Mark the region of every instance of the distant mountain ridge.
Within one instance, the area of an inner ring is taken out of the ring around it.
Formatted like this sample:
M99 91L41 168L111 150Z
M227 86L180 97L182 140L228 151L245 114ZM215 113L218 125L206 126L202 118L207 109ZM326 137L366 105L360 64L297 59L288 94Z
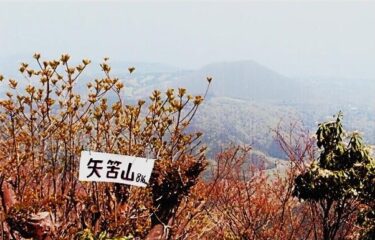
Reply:
M203 95L207 85L206 76L212 76L213 80L206 100L199 111L191 127L205 132L204 139L212 153L217 152L221 146L229 143L244 144L249 144L269 157L283 158L284 156L273 139L270 129L275 128L280 121L287 123L295 121L302 121L307 128L314 131L318 123L326 120L341 109L344 113L345 123L348 129L357 129L365 133L365 137L370 144L375 144L375 98L373 94L375 90L375 82L370 80L360 82L353 79L319 79L313 78L295 79L284 76L254 61L249 60L243 61L212 63L195 70L182 70L168 65L153 63L115 62L110 60L112 71L111 75L120 79L125 85L124 91L121 93L128 104L140 99L148 99L153 90L157 89L164 91L169 88L185 87L189 93ZM99 62L94 61L79 80L76 87L79 92L85 93L87 81L104 76L99 67ZM16 72L21 85L25 83L15 67L14 72ZM132 65L137 69L131 74L127 71ZM0 61L0 69L8 68L9 64L1 65ZM0 95L4 96L5 88L0 88ZM5 80L3 86L8 85ZM272 162L266 165L272 166Z
M255 100L271 102L294 101L298 98L299 89L302 87L297 81L286 77L256 62L248 60L248 61L225 62L209 64L187 76L183 77L182 82L189 89L195 90L204 88L204 79L208 76L212 76L214 80L210 91L210 95L221 96L250 100Z
M214 78L208 96L227 97L248 100L254 100L273 103L298 103L300 100L303 86L300 82L282 75L260 64L250 60L244 61L213 63L196 70L181 70L173 72L147 72L137 71L131 76L124 74L120 75L129 88L136 89L133 93L138 97L146 96L150 94L152 90L156 88L164 92L168 88L174 88L183 87L188 89L188 91L194 94L201 94L205 91L207 84L206 78L209 76Z

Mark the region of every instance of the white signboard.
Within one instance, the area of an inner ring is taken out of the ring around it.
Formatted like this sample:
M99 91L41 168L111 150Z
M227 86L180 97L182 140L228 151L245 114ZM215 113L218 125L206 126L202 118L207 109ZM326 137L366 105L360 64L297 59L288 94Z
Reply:
M149 181L154 164L155 159L151 159L129 156L96 152L88 151L82 151L80 160L79 179L81 181L111 182L145 187Z

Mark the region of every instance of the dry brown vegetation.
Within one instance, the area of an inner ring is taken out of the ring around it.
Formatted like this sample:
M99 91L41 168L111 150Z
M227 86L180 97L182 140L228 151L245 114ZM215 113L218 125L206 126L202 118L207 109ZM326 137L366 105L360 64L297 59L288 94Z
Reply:
M246 164L247 154L252 150L248 147L230 146L217 155L214 166L208 166L200 133L187 129L205 96L191 96L182 88L161 93L156 89L148 100L140 100L134 105L127 104L122 98L121 91L124 87L120 80L111 76L111 69L106 58L100 66L104 76L87 84L87 96L83 96L75 90L76 83L90 61L85 59L79 66L71 66L69 62L70 56L64 53L58 60L42 61L40 54L34 54L38 68L34 69L24 62L19 69L27 83L25 89L20 89L18 81L11 79L2 83L8 85L7 98L0 101L0 172L1 223L0 234L3 239L20 239L24 238L45 239L273 239L321 239L322 229L317 205L311 202L302 202L293 196L294 180L298 174L303 173L315 156L314 140L302 132L290 135L280 129L275 132L280 145L291 160L289 168L285 172L277 174L271 178L260 169ZM148 188L141 188L117 184L78 182L78 168L80 152L85 149L96 151L157 158ZM349 215L344 225L339 226L340 239L353 239L357 236L354 217ZM202 179L201 174L206 168L209 179ZM209 76L207 90L212 82ZM135 68L129 68L130 75Z

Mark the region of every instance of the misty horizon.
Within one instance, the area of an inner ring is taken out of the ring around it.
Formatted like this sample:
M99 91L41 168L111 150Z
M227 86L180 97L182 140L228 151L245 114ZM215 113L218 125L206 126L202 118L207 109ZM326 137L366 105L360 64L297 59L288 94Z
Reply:
M4 73L7 60L17 68L20 61L31 61L33 52L39 52L46 58L56 58L62 53L70 53L75 61L87 57L97 62L107 56L114 62L145 63L159 63L182 69L197 69L211 63L251 60L283 75L290 77L310 76L375 79L375 35L371 30L375 22L375 3L293 3L289 2L279 3L244 2L231 3L227 2L185 2L181 3L143 2L114 2L110 4L103 2L90 3L86 2L14 2L0 2L0 31L3 36L0 40L0 71Z

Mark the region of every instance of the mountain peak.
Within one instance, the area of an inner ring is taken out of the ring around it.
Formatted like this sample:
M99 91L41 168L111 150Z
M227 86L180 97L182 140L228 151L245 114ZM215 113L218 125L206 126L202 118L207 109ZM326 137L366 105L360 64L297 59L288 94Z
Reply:
M213 76L213 81L211 86L210 95L225 96L233 98L273 101L290 101L290 96L295 96L298 89L299 83L280 74L263 65L251 60L243 60L245 61L224 62L220 62L209 64L194 72L184 78L183 82L188 88L194 90L196 93L205 88L206 82L202 80L209 76Z

